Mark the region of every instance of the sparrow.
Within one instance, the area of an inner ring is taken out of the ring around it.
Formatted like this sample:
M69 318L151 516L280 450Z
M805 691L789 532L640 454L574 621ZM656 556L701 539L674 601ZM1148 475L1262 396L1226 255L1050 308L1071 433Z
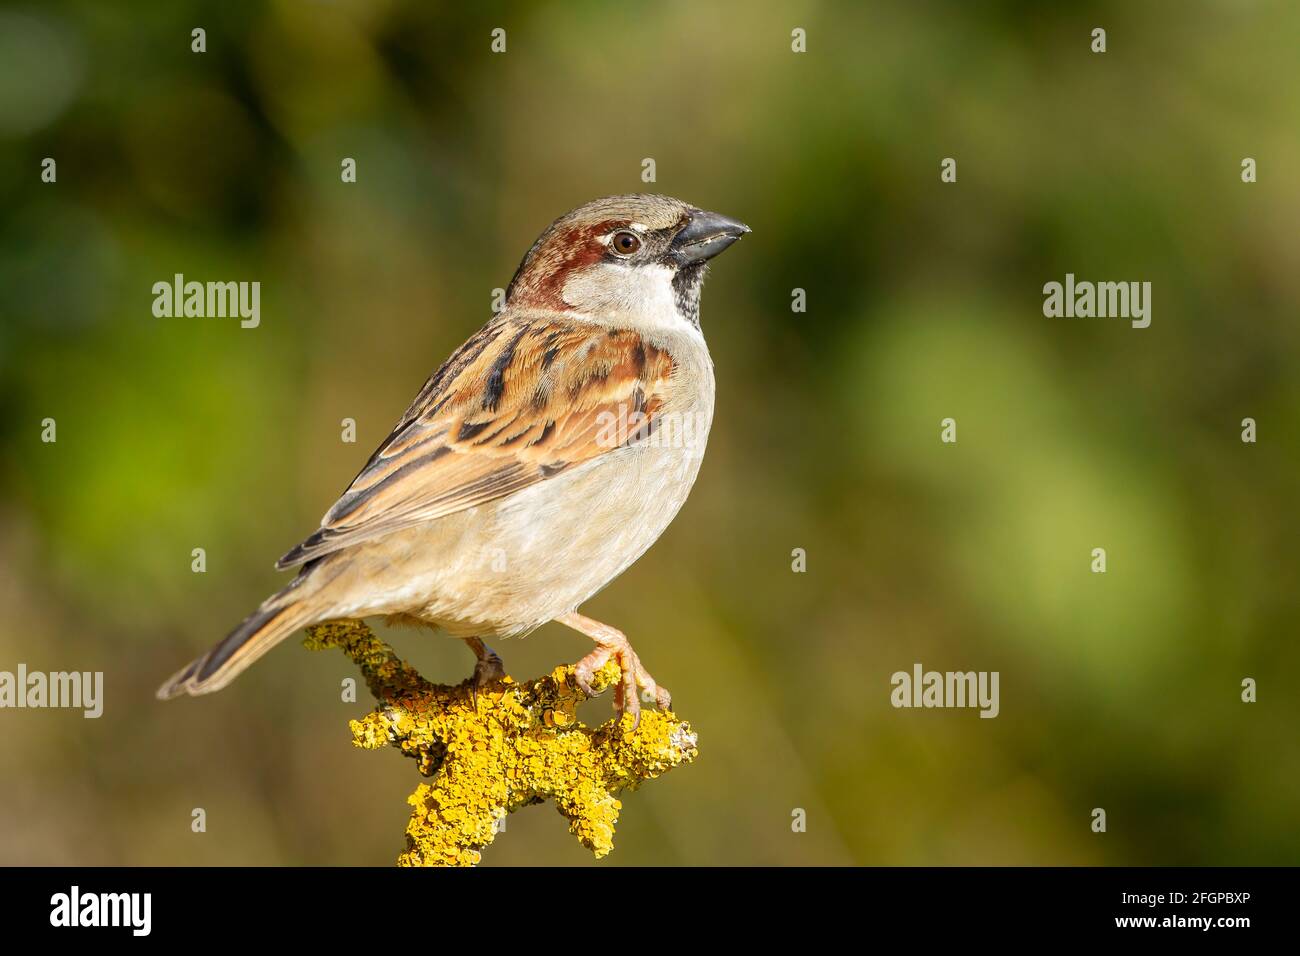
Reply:
M614 713L640 719L640 693L667 710L672 696L647 672L623 631L577 612L579 607L634 563L662 534L685 502L698 473L714 410L714 367L700 327L700 291L710 260L751 230L743 223L666 196L639 194L599 198L557 219L534 241L507 288L503 307L429 378L389 434L311 535L277 561L278 570L301 566L293 581L265 601L223 640L170 678L157 692L160 699L218 691L287 636L320 621L384 616L389 623L427 625L465 641L476 657L474 690L504 676L503 664L485 641L523 636L552 620L589 636L596 647L575 665L575 682L589 695L594 674L612 657L622 669Z

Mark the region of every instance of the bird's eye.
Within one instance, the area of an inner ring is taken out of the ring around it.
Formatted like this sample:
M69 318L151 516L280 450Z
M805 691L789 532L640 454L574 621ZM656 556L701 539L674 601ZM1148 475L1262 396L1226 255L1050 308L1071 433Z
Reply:
M611 241L611 247L618 255L629 256L635 253L641 247L642 241L635 233L628 231L621 231L614 234Z

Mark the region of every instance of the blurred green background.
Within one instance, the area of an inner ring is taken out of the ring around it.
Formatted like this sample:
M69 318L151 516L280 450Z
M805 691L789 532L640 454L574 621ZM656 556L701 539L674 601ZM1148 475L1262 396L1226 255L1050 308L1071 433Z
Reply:
M397 754L355 751L345 722L367 708L338 700L347 661L287 642L218 696L161 704L152 698L159 681L219 638L283 581L271 562L314 527L440 360L488 317L492 296L550 220L596 195L652 189L744 219L755 232L713 267L702 316L717 367L718 412L700 480L682 515L644 559L583 609L622 628L700 734L701 759L628 797L610 864L1282 864L1300 859L1295 495L1300 474L1300 87L1295 48L1300 10L1292 3L533 3L285 2L46 3L0 9L0 669L105 671L105 713L0 710L0 864L390 864L400 849L416 768ZM912 667L1001 672L1001 715L892 709L889 676ZM1043 317L1041 287L1070 271L1081 279L1153 282L1153 323ZM154 319L151 284L186 278L262 282L261 327L220 319ZM515 814L484 864L590 864L551 807ZM586 653L586 639L551 624L500 649L512 674L528 678ZM401 630L395 645L431 679L456 682L473 663L462 643ZM1092 547L1108 549L1109 573L1090 573ZM939 421L957 419L959 443L940 444ZM940 183L941 158L958 159L958 183ZM341 158L357 159L358 183L340 183ZM1259 681L1259 703L1240 702L1242 678ZM1108 29L1106 54L1089 51L1093 27ZM1258 160L1259 183L1240 182L1245 156ZM1258 420L1259 443L1240 442L1245 416ZM207 53L190 52L191 28L207 29ZM1091 832L1091 808L1107 809L1108 833ZM207 549L208 573L190 572L193 547ZM208 833L190 833L193 807L207 810ZM507 29L507 53L490 53L492 28ZM39 181L45 156L57 158L57 184ZM342 418L357 420L357 444L340 442ZM791 549L807 549L807 573L791 573ZM57 444L40 442L43 418L57 419ZM791 53L792 28L807 30L807 53ZM793 288L807 290L807 313L791 313ZM644 157L656 159L657 183L640 182ZM807 833L791 832L792 809L807 810Z

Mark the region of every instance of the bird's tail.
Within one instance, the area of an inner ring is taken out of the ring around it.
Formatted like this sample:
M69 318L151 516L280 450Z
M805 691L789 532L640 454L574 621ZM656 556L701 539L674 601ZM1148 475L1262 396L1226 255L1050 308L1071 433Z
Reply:
M175 674L158 689L156 696L160 699L170 699L184 694L199 695L220 690L278 643L299 629L324 619L308 594L295 593L305 579L304 574L266 601L227 636L203 655Z

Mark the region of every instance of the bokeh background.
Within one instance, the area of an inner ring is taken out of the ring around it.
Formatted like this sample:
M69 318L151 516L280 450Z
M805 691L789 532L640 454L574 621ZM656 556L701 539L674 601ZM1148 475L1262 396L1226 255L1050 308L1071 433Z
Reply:
M367 708L338 700L346 661L287 642L218 696L160 704L153 689L284 582L271 562L311 530L438 363L480 323L538 231L566 210L600 194L656 190L745 219L755 232L716 263L702 306L720 394L710 449L692 499L657 547L584 609L623 628L701 734L701 759L630 796L606 864L1284 864L1300 859L1296 561L1300 426L1300 75L1295 54L1300 8L1284 2L1018 3L517 3L335 2L87 3L5 6L0 28L0 669L105 671L105 713L0 710L0 864L389 864L400 850L416 768L396 753L353 750L346 722ZM889 676L919 661L929 669L1000 671L1002 715L892 709ZM262 323L153 317L151 285L174 275L262 282ZM1153 323L1043 317L1041 287L1070 271L1081 279L1153 282ZM551 807L515 814L484 864L591 864ZM532 677L586 652L585 638L551 625L501 649L512 674ZM401 630L395 645L433 679L459 681L472 663L461 643ZM1108 549L1109 573L1090 573L1091 548ZM940 444L939 421L957 419L959 443ZM941 158L958 159L958 183L940 183ZM43 157L57 158L58 184L39 182ZM341 158L357 159L358 183L340 182ZM1259 702L1240 702L1242 678L1258 680ZM190 52L190 29L207 29L207 53ZM1108 29L1106 54L1089 51L1093 27ZM1108 833L1091 832L1091 808L1107 809ZM492 28L507 29L507 53L490 53ZM57 444L39 441L43 418L57 419ZM1258 443L1239 440L1245 416L1258 420ZM342 418L357 420L357 444L340 442ZM208 833L190 832L193 807L207 810ZM192 548L206 548L208 572L191 573ZM1258 160L1259 183L1240 181L1246 156ZM792 549L807 549L807 573L791 572ZM643 158L656 159L657 183L640 182ZM807 313L791 313L793 288L807 290ZM807 30L807 53L791 52L793 28ZM807 833L791 832L793 809L807 810Z

